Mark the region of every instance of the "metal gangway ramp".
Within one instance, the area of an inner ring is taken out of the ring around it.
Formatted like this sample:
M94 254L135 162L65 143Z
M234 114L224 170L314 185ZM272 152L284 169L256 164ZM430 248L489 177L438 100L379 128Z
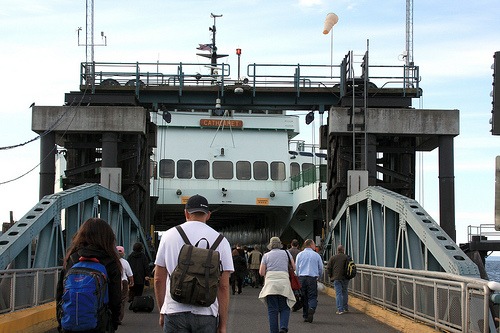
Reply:
M417 202L382 188L370 187L350 197L343 206L341 214L331 222L331 232L327 238L328 244L327 252L342 242L358 263L358 274L350 283L351 294L416 321L424 322L432 327L454 332L487 332L494 329L493 318L489 308L490 299L495 296L493 284L479 278L477 267L446 235L442 230ZM118 241L128 247L136 240L146 242L138 221L131 213L125 202L120 201L121 196L97 184L87 184L44 198L6 233L0 237L0 261L4 266L14 262L17 269L8 269L0 272L1 300L0 312L8 316L28 308L33 312L39 307L54 307L55 287L59 269L57 257L62 255L65 246L61 225L65 220L69 237L86 218L98 215L109 221L117 235ZM54 320L56 311L51 309L49 320ZM331 302L329 313L334 314L334 306ZM29 253L33 253L32 259L28 261Z
M125 247L126 253L130 252L135 242L148 243L141 226L140 222L122 196L98 184L85 184L54 194L45 196L25 215L6 232L0 236L0 268L22 269L55 267L60 266L70 240L78 230L81 224L89 218L99 217L107 221L115 232L117 243ZM147 255L151 261L153 258L149 250L149 246L145 246Z

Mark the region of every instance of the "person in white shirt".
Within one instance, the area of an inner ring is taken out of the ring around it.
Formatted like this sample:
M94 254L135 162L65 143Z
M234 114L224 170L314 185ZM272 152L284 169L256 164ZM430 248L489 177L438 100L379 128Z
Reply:
M216 249L219 253L222 268L216 301L208 307L179 303L172 299L170 292L170 284L169 273L173 272L178 262L178 258L181 248L185 243L176 228L171 228L162 235L155 262L155 273L154 278L156 299L160 313L159 323L165 333L187 332L206 333L226 333L228 316L230 288L229 279L230 275L234 270L230 244L225 237ZM181 226L191 243L195 244L202 238L206 239L209 244L213 244L219 235L217 231L206 224L211 214L209 210L207 199L199 195L194 195L187 201L184 212L186 220ZM206 243L202 240L200 247Z
M121 295L121 305L119 319L119 325L122 321L124 316L124 309L125 305L128 295L129 286L133 286L134 282L132 270L128 262L124 257L125 253L123 246L116 246L120 258L120 262L122 266L122 271L121 280L122 284Z

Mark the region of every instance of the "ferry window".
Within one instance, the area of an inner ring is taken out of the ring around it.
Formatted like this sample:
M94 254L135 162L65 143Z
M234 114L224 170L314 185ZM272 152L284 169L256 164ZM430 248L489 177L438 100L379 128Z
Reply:
M213 178L218 179L232 179L233 177L233 163L229 161L215 161L212 166Z
M251 178L251 166L250 162L246 161L238 161L236 164L236 178L239 180L250 180Z
M257 161L253 163L253 167L254 179L257 180L266 180L269 178L268 173L268 166L267 162L263 161Z
M177 163L177 177L180 179L188 179L192 178L192 162L189 160L178 160Z
M290 176L292 177L296 176L300 174L300 165L296 162L292 162L290 165Z
M175 174L175 164L173 160L169 159L163 159L161 160L160 161L160 177L163 178L173 178Z
M303 163L302 166L302 178L306 184L312 183L316 181L316 176L315 172L316 170L314 164L310 163Z
M303 163L302 166L302 171L306 171L306 170L314 168L314 164L312 163Z
M194 175L196 179L208 179L209 177L209 162L205 160L196 160L194 163Z
M285 175L285 164L282 162L272 162L270 166L271 172L271 179L274 180L285 180L286 176Z

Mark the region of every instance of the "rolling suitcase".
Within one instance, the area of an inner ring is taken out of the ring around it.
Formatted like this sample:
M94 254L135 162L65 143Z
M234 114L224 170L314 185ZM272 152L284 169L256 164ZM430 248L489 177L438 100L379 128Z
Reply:
M134 312L149 312L153 311L154 307L154 300L152 296L135 296L128 309Z

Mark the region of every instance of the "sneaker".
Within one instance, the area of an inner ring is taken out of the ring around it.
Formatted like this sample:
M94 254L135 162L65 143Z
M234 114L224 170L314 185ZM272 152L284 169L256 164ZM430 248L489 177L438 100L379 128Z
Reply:
M309 308L308 311L307 321L310 323L312 323L314 314L315 313L315 309L311 308Z
M345 311L337 311L336 314L341 315L345 313Z

